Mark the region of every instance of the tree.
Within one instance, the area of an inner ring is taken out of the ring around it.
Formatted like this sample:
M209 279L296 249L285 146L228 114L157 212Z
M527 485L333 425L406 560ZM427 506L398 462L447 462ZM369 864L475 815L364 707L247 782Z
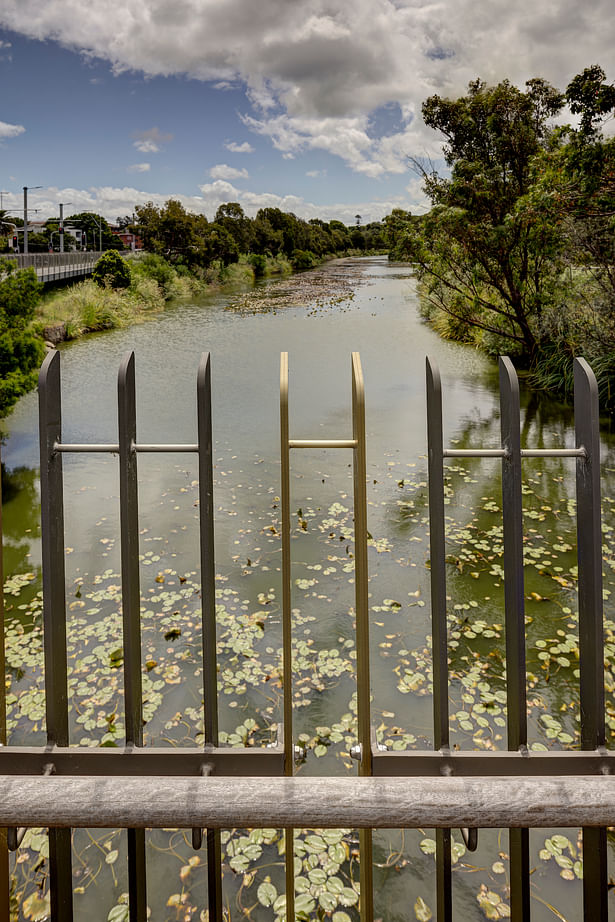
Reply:
M130 266L128 264L117 251L109 250L102 255L97 261L93 268L92 277L95 282L101 287L109 287L114 289L125 288L129 287L131 282Z
M605 73L599 65L592 65L580 74L575 76L567 88L566 97L572 113L581 115L580 134L585 138L598 135L601 122L615 107L615 86L605 83Z
M452 332L472 328L480 334L482 345L490 351L505 349L532 358L538 345L540 312L557 297L560 267L558 263L559 233L548 221L537 222L530 209L519 207L531 188L533 158L547 146L550 136L549 119L562 109L563 96L541 78L527 82L525 93L504 80L493 88L478 79L470 83L467 95L454 100L433 96L423 104L423 117L427 125L441 132L446 140L444 155L451 172L449 179L420 163L413 163L424 178L424 187L434 207L420 224L409 223L405 246L409 257L415 262L429 306L448 317Z
M216 212L214 219L215 224L224 227L227 232L232 236L239 252L246 253L251 250L252 238L251 226L252 222L245 215L243 209L239 203L234 202L230 202L225 204L220 205Z
M174 263L182 262L186 265L207 265L206 251L207 247L205 240L207 233L208 222L204 215L189 214L179 200L170 199L161 208L150 202L143 206L137 205L135 209L136 215L135 231L141 236L146 249L164 257Z
M568 282L565 310L552 312L544 318L544 350L550 368L557 366L560 379L567 383L572 381L572 363L575 355L582 354L590 361L597 375L603 406L612 411L615 404L615 208L615 139L602 137L601 123L615 108L615 87L604 82L605 75L599 65L592 65L574 78L566 89L566 98L572 111L581 117L578 127L561 126L550 143L533 161L534 184L527 198L527 207L539 216L540 222L556 226L561 237ZM541 368L535 370L540 384Z
M113 249L120 250L124 248L123 243L119 237L112 233L108 223L103 217L91 212L82 212L70 216L64 219L64 226L71 226L86 232L87 245L89 249L98 249L101 242L103 250Z
M37 370L44 355L44 345L27 327L33 318L43 285L38 282L34 269L15 271L15 263L9 260L3 263L0 269L0 417L4 417L19 397L35 386Z

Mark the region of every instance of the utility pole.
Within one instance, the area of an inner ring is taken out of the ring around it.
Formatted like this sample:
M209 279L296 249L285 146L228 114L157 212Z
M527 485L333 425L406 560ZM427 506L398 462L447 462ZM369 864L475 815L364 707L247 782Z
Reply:
M98 215L99 231L99 251L102 252L102 219L100 215Z
M29 187L25 186L23 187L24 203L24 249L24 254L28 254L28 216L27 211L28 207L27 198L28 188L33 189L39 189L43 187L41 186Z

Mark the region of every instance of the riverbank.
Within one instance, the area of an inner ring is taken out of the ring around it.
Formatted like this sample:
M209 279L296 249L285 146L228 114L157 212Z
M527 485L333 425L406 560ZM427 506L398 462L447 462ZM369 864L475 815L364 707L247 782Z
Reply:
M258 274L264 277L283 276L292 273L292 265L283 257L264 257L264 264L256 268L248 256L242 256L238 262L225 267L214 263L199 275L171 265L159 256L146 254L140 258L127 261L130 268L131 281L127 288L101 287L91 279L45 294L37 307L33 330L50 346L77 339L90 333L119 328L142 321L149 315L163 311L167 302L174 302L226 292L230 294L240 288L253 285Z

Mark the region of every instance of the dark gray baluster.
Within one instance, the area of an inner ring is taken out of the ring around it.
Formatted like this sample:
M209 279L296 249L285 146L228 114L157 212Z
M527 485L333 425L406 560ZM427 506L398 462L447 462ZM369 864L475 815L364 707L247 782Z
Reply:
M9 871L7 837L7 828L0 828L0 918L9 918ZM3 571L2 490L0 478L0 628L1 632L0 655L0 676L3 680L5 674L4 610L4 601L2 588L4 584ZM6 690L5 681L0 681L0 745L5 746L7 742L6 729ZM1 468L1 443L0 445L0 470Z
M577 459L576 476L577 498L578 592L579 618L581 741L582 749L593 750L605 746L604 654L602 583L602 559L599 414L597 382L591 368L584 359L574 359L574 394L576 446L585 448L585 457ZM607 889L607 841L605 828L583 828L583 885L585 922L608 922Z
M509 750L526 750L527 744L526 656L523 554L522 473L520 427L520 403L518 379L510 358L504 357L499 361L500 379L501 428L502 447L507 453L502 462L503 533L504 545L506 665L507 673L507 721ZM527 829L514 828L509 830L511 915L513 922L530 922L529 833Z
M55 351L49 353L42 366L39 376L39 416L42 560L43 582L43 613L47 740L49 745L64 746L69 745L67 674L64 521L62 455L54 450L56 442L61 442L61 401L60 354ZM69 829L49 829L50 865L50 905L52 922L71 922L73 917L72 896L71 833Z
M204 353L200 362L197 377L197 401L199 464L200 553L201 559L203 674L204 702L204 746L218 746L217 660L216 641L215 555L214 536L213 473L213 457L210 353ZM222 879L220 831L208 830L207 835L208 902L210 922L222 922Z
M445 532L442 407L442 396L439 370L435 362L427 357L426 364L428 451L431 605L432 625L434 736L434 749L446 752L450 748L448 699L448 667L446 591ZM450 829L438 829L436 833L437 899L437 922L451 922L452 918L451 841Z
M123 630L126 745L140 747L143 743L140 604L138 500L137 458L134 448L136 441L136 409L134 352L125 356L120 366L118 378L118 408L121 552ZM129 905L131 922L146 922L147 914L145 830L130 828L127 832L128 848Z

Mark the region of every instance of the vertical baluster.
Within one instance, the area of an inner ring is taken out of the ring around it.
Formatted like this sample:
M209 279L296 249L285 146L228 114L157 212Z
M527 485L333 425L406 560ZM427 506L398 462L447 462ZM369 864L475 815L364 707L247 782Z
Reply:
M443 451L442 396L439 369L434 361L426 358L428 452L431 605L432 615L433 693L434 721L434 750L449 752L448 667L446 593L445 532ZM436 870L437 922L452 922L451 835L450 829L437 829L436 834Z
M140 605L139 551L138 494L137 463L134 446L136 442L136 406L134 352L126 354L120 366L118 377L119 476L120 486L120 515L124 672L126 746L143 746ZM129 907L131 922L146 922L147 914L145 831L141 829L127 829L128 849Z
M54 450L55 442L61 442L61 403L60 354L53 350L45 359L39 375L39 418L43 608L47 741L49 745L69 746L67 673L63 480L62 455ZM52 922L71 922L73 917L72 896L71 834L69 829L49 829L50 864L50 901Z
M585 359L574 359L574 395L576 446L585 448L585 457L577 459L576 469L580 675L581 745L586 751L605 746L604 656L602 584L602 557L599 418L598 391L595 376ZM607 893L607 841L605 828L583 828L583 874L584 919L588 922L608 922Z
M525 615L523 551L522 475L520 428L520 404L518 378L509 357L502 357L499 363L500 377L501 431L502 448L508 453L502 460L503 529L505 588L505 628L506 648L508 749L514 751L527 749L526 653L525 648ZM530 919L529 829L509 829L511 912L513 922L526 922Z
M5 636L3 579L3 544L2 513L2 487L0 478L0 632L0 733L0 745L5 746L7 742L6 725L6 694L5 671ZM9 890L10 886L7 839L7 828L0 828L0 918L9 918ZM0 473L1 471L1 443L0 445Z
M353 452L355 587L357 673L357 698L358 738L360 746L359 774L364 777L372 774L370 699L370 668L367 539L366 451L365 438L365 408L364 381L359 353L352 352L352 403L353 437L357 444ZM373 853L372 830L362 828L359 832L360 844L360 905L362 922L373 922L374 915L373 900Z
M202 613L203 679L204 697L204 745L218 746L218 720L215 569L213 482L213 454L210 353L203 353L197 375L197 404L199 459L199 492ZM208 895L209 919L213 922L222 922L222 882L220 830L207 830Z
M282 616L283 638L283 737L285 774L292 777L294 770L293 716L292 701L293 690L292 675L292 660L291 567L290 484L290 459L288 393L288 353L281 354L280 371L280 425L281 447L281 531L282 553ZM286 904L286 919L290 922L294 922L295 917L294 902L294 829L288 828L285 832Z

